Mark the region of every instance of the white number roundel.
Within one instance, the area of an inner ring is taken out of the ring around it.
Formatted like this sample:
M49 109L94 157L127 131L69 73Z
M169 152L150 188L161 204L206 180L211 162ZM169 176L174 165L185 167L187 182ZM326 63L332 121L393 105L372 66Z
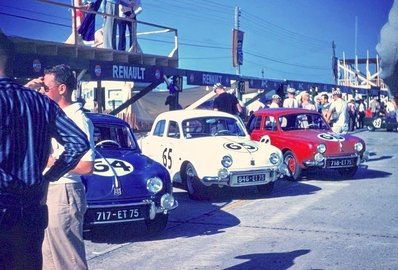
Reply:
M318 138L323 140L330 141L338 141L340 142L345 141L345 137L336 133L320 133L322 134L318 134Z
M382 120L381 118L376 118L378 119L373 120L373 126L376 128L381 128Z
M224 146L224 148L235 151L244 152L256 152L258 149L258 147L254 145L251 145L246 143L242 143L230 142L231 143L226 143L222 146Z
M116 175L119 176L123 176L131 173L134 171L134 167L128 162L123 160L107 158L106 161L104 158L100 158L95 160L94 165L94 170L93 174L103 176L107 176L107 177Z

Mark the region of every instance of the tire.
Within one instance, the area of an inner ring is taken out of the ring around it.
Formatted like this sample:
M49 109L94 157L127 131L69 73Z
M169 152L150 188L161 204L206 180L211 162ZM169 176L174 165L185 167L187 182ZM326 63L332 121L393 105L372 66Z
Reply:
M300 178L302 170L298 163L297 159L293 153L294 152L288 151L287 150L284 154L284 162L286 165L290 174L290 176L288 176L288 179L292 181L296 181Z
M185 187L188 193L189 198L195 200L205 200L209 198L207 187L202 184L197 176L196 172L192 164L188 163L185 167L185 171L184 175L185 179Z
M268 195L272 192L274 188L274 184L275 182L273 181L271 182L270 182L264 185L258 185L256 186L259 193L263 194L264 195Z
M166 227L168 220L168 214L157 214L154 220L147 220L145 221L146 227L147 232L151 235L153 234L157 234L164 230Z
M368 131L373 131L376 129L372 126L367 125L369 126L367 126Z
M354 167L338 169L339 174L344 178L347 179L352 178L356 173L358 169L358 166L354 166Z

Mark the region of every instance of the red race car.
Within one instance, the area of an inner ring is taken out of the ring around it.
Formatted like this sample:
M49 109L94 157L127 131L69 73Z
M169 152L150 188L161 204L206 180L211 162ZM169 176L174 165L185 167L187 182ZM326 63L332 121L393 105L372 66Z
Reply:
M368 156L365 143L361 138L348 134L338 134L333 132L321 114L315 111L303 109L279 108L273 109L265 108L252 114L247 124L247 128L253 140L265 142L269 143L281 149L284 156L284 161L289 170L291 180L299 180L302 170L311 168L328 169L335 169L345 178L350 178L354 176L360 163L366 161Z

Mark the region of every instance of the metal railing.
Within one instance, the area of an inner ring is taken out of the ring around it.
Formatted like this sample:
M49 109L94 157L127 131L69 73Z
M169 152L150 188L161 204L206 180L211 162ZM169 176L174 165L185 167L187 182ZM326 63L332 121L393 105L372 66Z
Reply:
M141 33L137 31L137 39L139 36L142 41L147 41L152 44L156 42L172 44L170 49L165 50L168 57L178 58L178 36L177 29L170 27L160 25L137 20L138 28L142 29ZM113 17L118 20L132 21L132 19L128 18L121 17L109 14L88 9L84 7L79 7L55 1L49 0L35 0L42 3L56 6L67 9L73 11L72 14L76 14L76 10L80 10L86 14L95 14L95 16L106 16ZM74 40L73 44L76 46L82 46L77 42L79 39L79 35L77 31L72 28L76 26L76 16L71 15L71 21L72 23L71 28L74 35ZM172 40L153 40L144 37L157 35L158 36L166 33L172 33L173 35ZM149 50L148 50L148 54L158 54Z

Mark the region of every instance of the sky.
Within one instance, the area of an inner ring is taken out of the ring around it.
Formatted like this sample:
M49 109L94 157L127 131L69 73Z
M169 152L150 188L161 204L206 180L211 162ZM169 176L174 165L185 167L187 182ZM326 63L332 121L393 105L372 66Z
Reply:
M232 30L235 26L235 8L239 7L241 14L239 18L239 29L244 32L243 51L243 64L240 68L240 75L252 77L282 80L294 80L325 83L334 83L332 68L332 42L336 43L336 58L354 59L356 54L359 58L365 58L368 51L371 58L376 58L376 46L380 39L380 30L386 22L394 0L214 0L202 1L180 0L169 1L161 0L142 0L143 10L137 20L159 26L139 24L137 32L141 33L161 30L163 27L176 29L178 34L179 50L179 68L221 73L237 74L237 69L232 66ZM61 42L65 41L71 32L71 15L67 8L36 0L24 0L12 1L0 0L0 28L8 35ZM152 54L167 55L173 49L174 33L159 33L148 35L139 35L139 43L145 53ZM72 0L53 0L59 3L70 4ZM99 28L102 22L102 18L95 20Z

